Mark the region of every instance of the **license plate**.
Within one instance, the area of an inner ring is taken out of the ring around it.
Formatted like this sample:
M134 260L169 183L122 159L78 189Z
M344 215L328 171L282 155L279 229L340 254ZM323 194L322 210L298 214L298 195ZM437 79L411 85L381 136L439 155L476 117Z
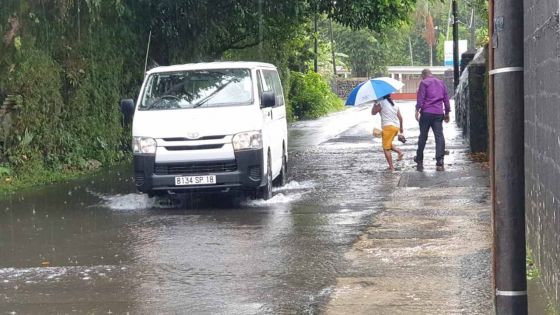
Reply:
M176 186L197 185L207 185L216 184L216 176L214 175L209 175L205 176L189 176L175 177L175 184Z

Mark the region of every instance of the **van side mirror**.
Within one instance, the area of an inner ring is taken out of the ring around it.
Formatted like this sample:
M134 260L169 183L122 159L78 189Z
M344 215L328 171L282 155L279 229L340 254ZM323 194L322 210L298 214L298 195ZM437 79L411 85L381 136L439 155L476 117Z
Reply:
M128 126L132 121L133 116L135 107L134 100L132 99L122 99L120 102L120 110L123 115L123 126Z
M276 97L274 92L273 91L269 91L267 92L263 92L261 95L261 107L272 107L276 106Z

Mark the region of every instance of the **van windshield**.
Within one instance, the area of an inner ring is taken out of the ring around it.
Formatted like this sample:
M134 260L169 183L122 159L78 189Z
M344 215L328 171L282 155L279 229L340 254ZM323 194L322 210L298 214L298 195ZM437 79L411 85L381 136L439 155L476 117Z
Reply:
M247 105L253 103L253 86L249 69L213 69L211 70L198 70L175 72L159 73L155 73L149 76L139 109L142 110L154 110L185 109L203 107L232 106L239 105Z

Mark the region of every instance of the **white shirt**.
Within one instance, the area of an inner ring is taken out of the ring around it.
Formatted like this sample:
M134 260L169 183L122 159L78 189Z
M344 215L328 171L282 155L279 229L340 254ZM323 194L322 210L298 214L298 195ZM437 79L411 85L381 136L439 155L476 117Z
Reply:
M377 102L382 106L382 108L380 112L382 128L383 127L390 125L395 126L400 128L400 122L397 115L399 108L397 104L393 106L388 100L384 99Z

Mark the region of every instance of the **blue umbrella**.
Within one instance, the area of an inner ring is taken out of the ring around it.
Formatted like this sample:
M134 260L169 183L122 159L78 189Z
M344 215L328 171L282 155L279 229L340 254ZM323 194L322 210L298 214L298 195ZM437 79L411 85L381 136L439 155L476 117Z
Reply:
M349 106L359 105L365 103L380 99L384 97L401 89L404 85L403 83L397 80L387 77L379 77L363 82L353 89L349 95L346 101L346 105Z

